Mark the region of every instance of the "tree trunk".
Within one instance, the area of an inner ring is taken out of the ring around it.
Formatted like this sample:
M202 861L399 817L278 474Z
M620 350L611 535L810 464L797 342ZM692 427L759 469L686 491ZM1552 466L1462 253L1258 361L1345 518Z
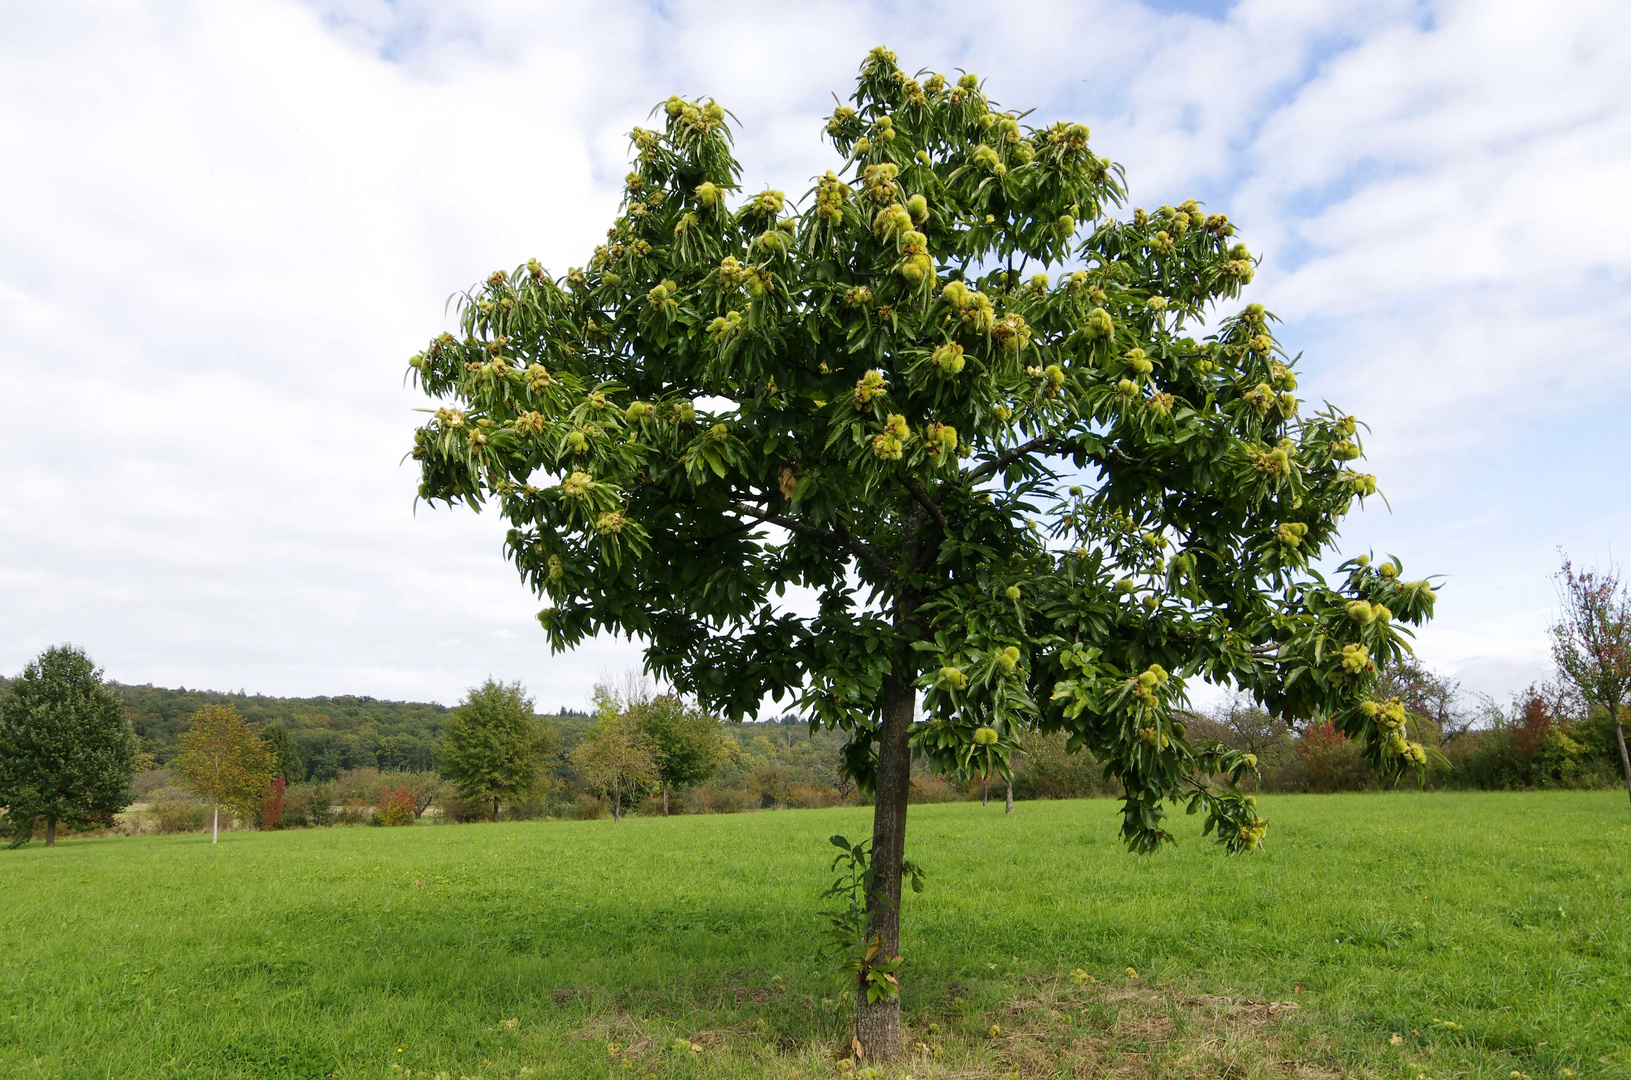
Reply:
M494 796L492 804L492 810L491 821L495 823L498 821L499 810L500 806L500 800Z
M987 775L982 777L982 807L989 806L989 776Z
M1623 729L1618 717L1618 709L1614 708L1610 713L1615 722L1614 728L1619 754L1622 764L1622 769L1627 785L1628 795L1631 795L1631 755L1628 755L1627 747Z
M662 797L663 817L669 816L669 782L665 779L662 783Z
M1006 799L1005 814L1012 814L1014 809L1014 803L1012 783L1008 781L1006 791Z
M883 683L881 721L877 743L877 773L872 854L873 890L867 899L870 932L879 936L883 953L891 958L899 955L899 919L910 774L909 734L915 706L916 692L909 669L903 664ZM857 985L856 1037L867 1062L892 1061L901 1051L901 1010L899 996L868 1003L864 984Z
M614 822L620 822L621 818L621 784L620 779L614 786Z
M56 817L48 817L47 822L45 841L45 847L54 847L57 822ZM1622 755L1623 753L1623 738L1622 740Z
M213 807L212 826L212 844L218 843L219 823L219 803L215 802Z

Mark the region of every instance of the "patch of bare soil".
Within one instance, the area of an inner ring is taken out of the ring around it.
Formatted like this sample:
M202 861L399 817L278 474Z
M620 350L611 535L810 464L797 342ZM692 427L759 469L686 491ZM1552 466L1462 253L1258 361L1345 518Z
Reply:
M1185 993L1133 984L1074 984L1066 978L1033 978L1004 1005L971 1023L965 1019L947 1024L955 1033L910 1032L911 1061L871 1073L863 1062L840 1062L840 1071L858 1078L911 1076L917 1080L1026 1080L1063 1077L1090 1080L1344 1080L1341 1065L1300 1045L1294 1027L1287 1023L1299 1010L1295 1003Z
M1297 1026L1298 1004L1143 986L1135 981L1104 983L1046 975L1027 979L999 1007L975 1016L953 1006L914 1015L905 1026L905 1055L881 1068L863 1060L846 1034L840 1043L774 1041L761 1022L750 1027L661 1035L617 1012L596 1013L577 1035L606 1042L609 1054L643 1077L649 1069L661 1074L672 1062L693 1057L706 1064L706 1076L780 1077L789 1080L1087 1080L1346 1080L1349 1074L1321 1039L1311 1038ZM720 996L731 1003L767 1002L785 992L772 986L731 985Z

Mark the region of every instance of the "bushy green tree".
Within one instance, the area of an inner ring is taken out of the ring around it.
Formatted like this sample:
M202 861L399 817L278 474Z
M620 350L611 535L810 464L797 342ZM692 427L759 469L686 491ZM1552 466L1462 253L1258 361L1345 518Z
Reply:
M189 790L212 803L212 843L218 843L220 807L224 805L239 817L248 818L254 815L274 776L275 758L267 744L231 705L211 705L199 710L180 737L180 752L174 764Z
M31 839L36 822L45 822L47 847L54 845L58 823L78 827L107 822L126 807L138 746L120 702L83 650L66 645L49 648L29 664L0 697L0 806L7 810L4 825L17 847Z
M656 774L661 786L664 817L668 815L671 791L703 782L713 775L721 759L722 747L718 719L700 708L689 706L676 694L660 694L637 703L630 708L631 715L652 746Z
M271 724L262 729L261 736L273 758L273 775L284 779L290 783L299 783L305 780L305 768L293 737L282 724Z
M525 694L519 682L505 684L489 678L481 687L473 688L455 711L446 730L440 751L441 773L452 781L461 800L491 806L491 820L497 821L501 802L526 799L536 793L542 783L545 760L559 742L554 726L534 713L532 699Z
M816 721L848 732L847 770L876 795L868 919L877 954L895 963L912 755L959 774L1006 773L1018 730L1066 731L1071 749L1088 748L1125 787L1123 835L1140 852L1170 840L1162 803L1180 799L1231 852L1257 846L1265 826L1236 782L1255 768L1250 755L1188 740L1175 711L1189 677L1237 685L1278 716L1327 716L1390 769L1424 758L1400 733L1391 702L1372 700L1375 667L1401 653L1401 625L1428 618L1434 598L1427 582L1401 582L1397 564L1349 560L1329 582L1309 562L1332 549L1339 520L1376 482L1348 466L1361 452L1356 420L1330 407L1310 414L1262 306L1218 311L1253 276L1254 260L1226 218L1191 201L1117 219L1122 172L1093 149L1083 124L1034 125L991 102L977 77L910 76L880 47L864 61L855 95L826 124L839 160L796 204L772 189L742 194L726 111L715 101L668 99L661 130L636 129L623 204L604 245L558 283L536 262L488 277L459 303L459 334L443 334L410 363L423 389L448 401L415 436L424 500L495 506L512 524L507 553L529 583L554 602L539 617L555 650L607 630L644 637L648 667L707 708L738 718L791 693ZM858 996L857 1037L872 1060L899 1051L899 1000ZM813 591L811 611L780 602L789 586Z

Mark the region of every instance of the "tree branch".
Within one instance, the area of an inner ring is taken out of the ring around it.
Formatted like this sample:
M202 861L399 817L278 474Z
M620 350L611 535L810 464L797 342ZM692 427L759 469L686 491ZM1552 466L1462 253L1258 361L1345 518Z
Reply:
M893 578L896 572L885 559L869 546L849 532L841 521L836 521L836 531L830 531L789 518L759 510L738 502L732 502L731 508L760 522L778 526L799 534L813 537L829 544L849 550L864 562L887 577Z
M968 481L975 483L999 472L1028 454L1043 448L1050 444L1063 441L1059 436L1049 435L1038 437L1002 453L968 474Z
M833 533L797 520L766 512L739 502L732 502L731 508L760 522L779 526L790 531L810 536L835 544L840 543L840 537Z
M891 579L897 577L895 568L875 550L863 541L853 535L840 519L835 519L836 532L845 545L864 561L886 577Z
M950 535L951 529L947 519L922 485L915 477L907 476L904 482L907 489L913 496L924 510L936 521L944 533Z

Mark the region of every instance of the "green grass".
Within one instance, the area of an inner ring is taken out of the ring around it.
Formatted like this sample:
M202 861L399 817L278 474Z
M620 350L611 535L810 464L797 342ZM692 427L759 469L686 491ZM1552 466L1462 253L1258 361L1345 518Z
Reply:
M84 840L0 853L0 1078L388 1077L401 1075L594 1077L839 1076L847 1008L835 980L811 959L832 833L865 834L870 811L845 809L681 818L228 834L216 848L203 836ZM904 1006L912 1038L931 1047L888 1076L1376 1075L1404 1077L1631 1077L1631 813L1616 793L1264 796L1271 846L1261 854L1227 859L1180 817L1180 843L1153 858L1127 855L1117 841L1113 801L1021 803L1012 817L971 803L913 807L907 852L930 872L928 892L908 898L903 915ZM1266 1027L1245 1023L1254 1002L1295 1002ZM1058 977L1080 967L1099 980L1081 987Z

